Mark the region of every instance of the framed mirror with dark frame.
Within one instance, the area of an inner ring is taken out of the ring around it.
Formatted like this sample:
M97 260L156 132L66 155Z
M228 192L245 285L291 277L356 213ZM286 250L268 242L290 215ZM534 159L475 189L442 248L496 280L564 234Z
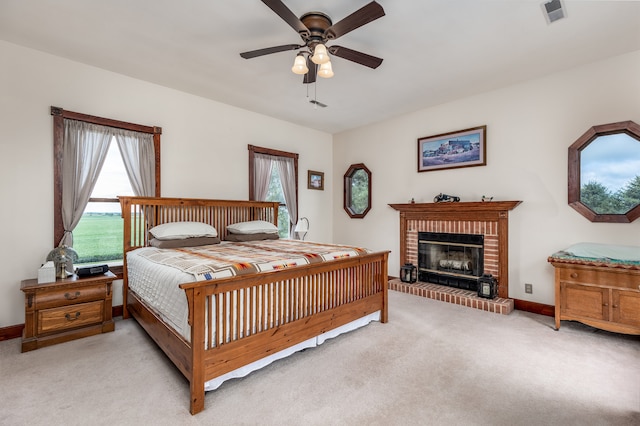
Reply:
M591 222L628 223L640 217L640 126L632 121L625 121L592 127L573 143L568 149L568 204Z
M344 209L351 218L364 218L371 208L371 171L362 163L352 164L344 175Z

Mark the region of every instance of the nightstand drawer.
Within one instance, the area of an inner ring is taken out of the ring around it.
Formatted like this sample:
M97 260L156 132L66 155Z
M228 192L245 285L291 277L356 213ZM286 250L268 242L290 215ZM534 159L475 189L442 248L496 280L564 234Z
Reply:
M38 313L38 333L44 333L74 328L103 321L104 303L103 299L95 302L77 304L63 307L40 310Z
M78 303L104 299L106 291L106 284L99 284L96 285L62 289L38 293L37 292L35 302L37 309L43 309Z

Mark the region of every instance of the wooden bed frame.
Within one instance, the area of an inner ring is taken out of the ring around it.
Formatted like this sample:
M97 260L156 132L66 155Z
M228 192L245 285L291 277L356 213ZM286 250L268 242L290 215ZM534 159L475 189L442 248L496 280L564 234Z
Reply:
M284 270L190 283L179 285L185 292L189 310L188 321L192 329L189 342L168 325L128 287L127 252L148 245L148 229L163 223L181 221L198 221L208 223L217 228L221 239L225 238L227 225L243 221L264 220L277 224L278 203L267 202L138 197L120 197L124 223L123 318L133 316L190 382L190 413L195 414L204 409L205 382L243 366L380 310L382 323L388 320L387 269L388 251L368 254L329 262L312 264ZM252 309L250 304L236 302L240 299L255 301L262 309Z

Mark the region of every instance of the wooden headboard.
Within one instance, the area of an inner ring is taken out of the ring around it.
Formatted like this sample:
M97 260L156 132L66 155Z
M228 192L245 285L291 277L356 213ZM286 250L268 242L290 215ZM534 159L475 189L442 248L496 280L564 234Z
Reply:
M278 225L278 202L267 202L236 200L212 200L183 198L139 197L119 196L124 222L124 253L139 247L147 246L149 241L148 230L157 225L170 222L185 221L195 221L207 223L215 227L221 240L225 239L227 234L226 227L231 224L241 222L255 220L264 220Z

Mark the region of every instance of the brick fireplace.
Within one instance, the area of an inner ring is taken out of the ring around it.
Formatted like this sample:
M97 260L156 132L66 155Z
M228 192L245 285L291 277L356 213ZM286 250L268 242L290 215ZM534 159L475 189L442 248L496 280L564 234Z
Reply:
M507 300L509 294L508 271L508 213L522 201L498 201L496 202L456 202L391 204L389 205L400 213L400 264L411 263L418 266L418 233L426 232L482 235L484 239L484 273L493 275L498 283L498 298ZM494 311L493 307L489 306L481 299L476 302L477 297L464 291L457 289L440 288L444 286L417 282L409 290L400 285L400 290L432 298ZM390 282L390 288L398 287L398 283ZM502 311L502 307L495 307L496 312ZM435 291L444 295L432 293Z

